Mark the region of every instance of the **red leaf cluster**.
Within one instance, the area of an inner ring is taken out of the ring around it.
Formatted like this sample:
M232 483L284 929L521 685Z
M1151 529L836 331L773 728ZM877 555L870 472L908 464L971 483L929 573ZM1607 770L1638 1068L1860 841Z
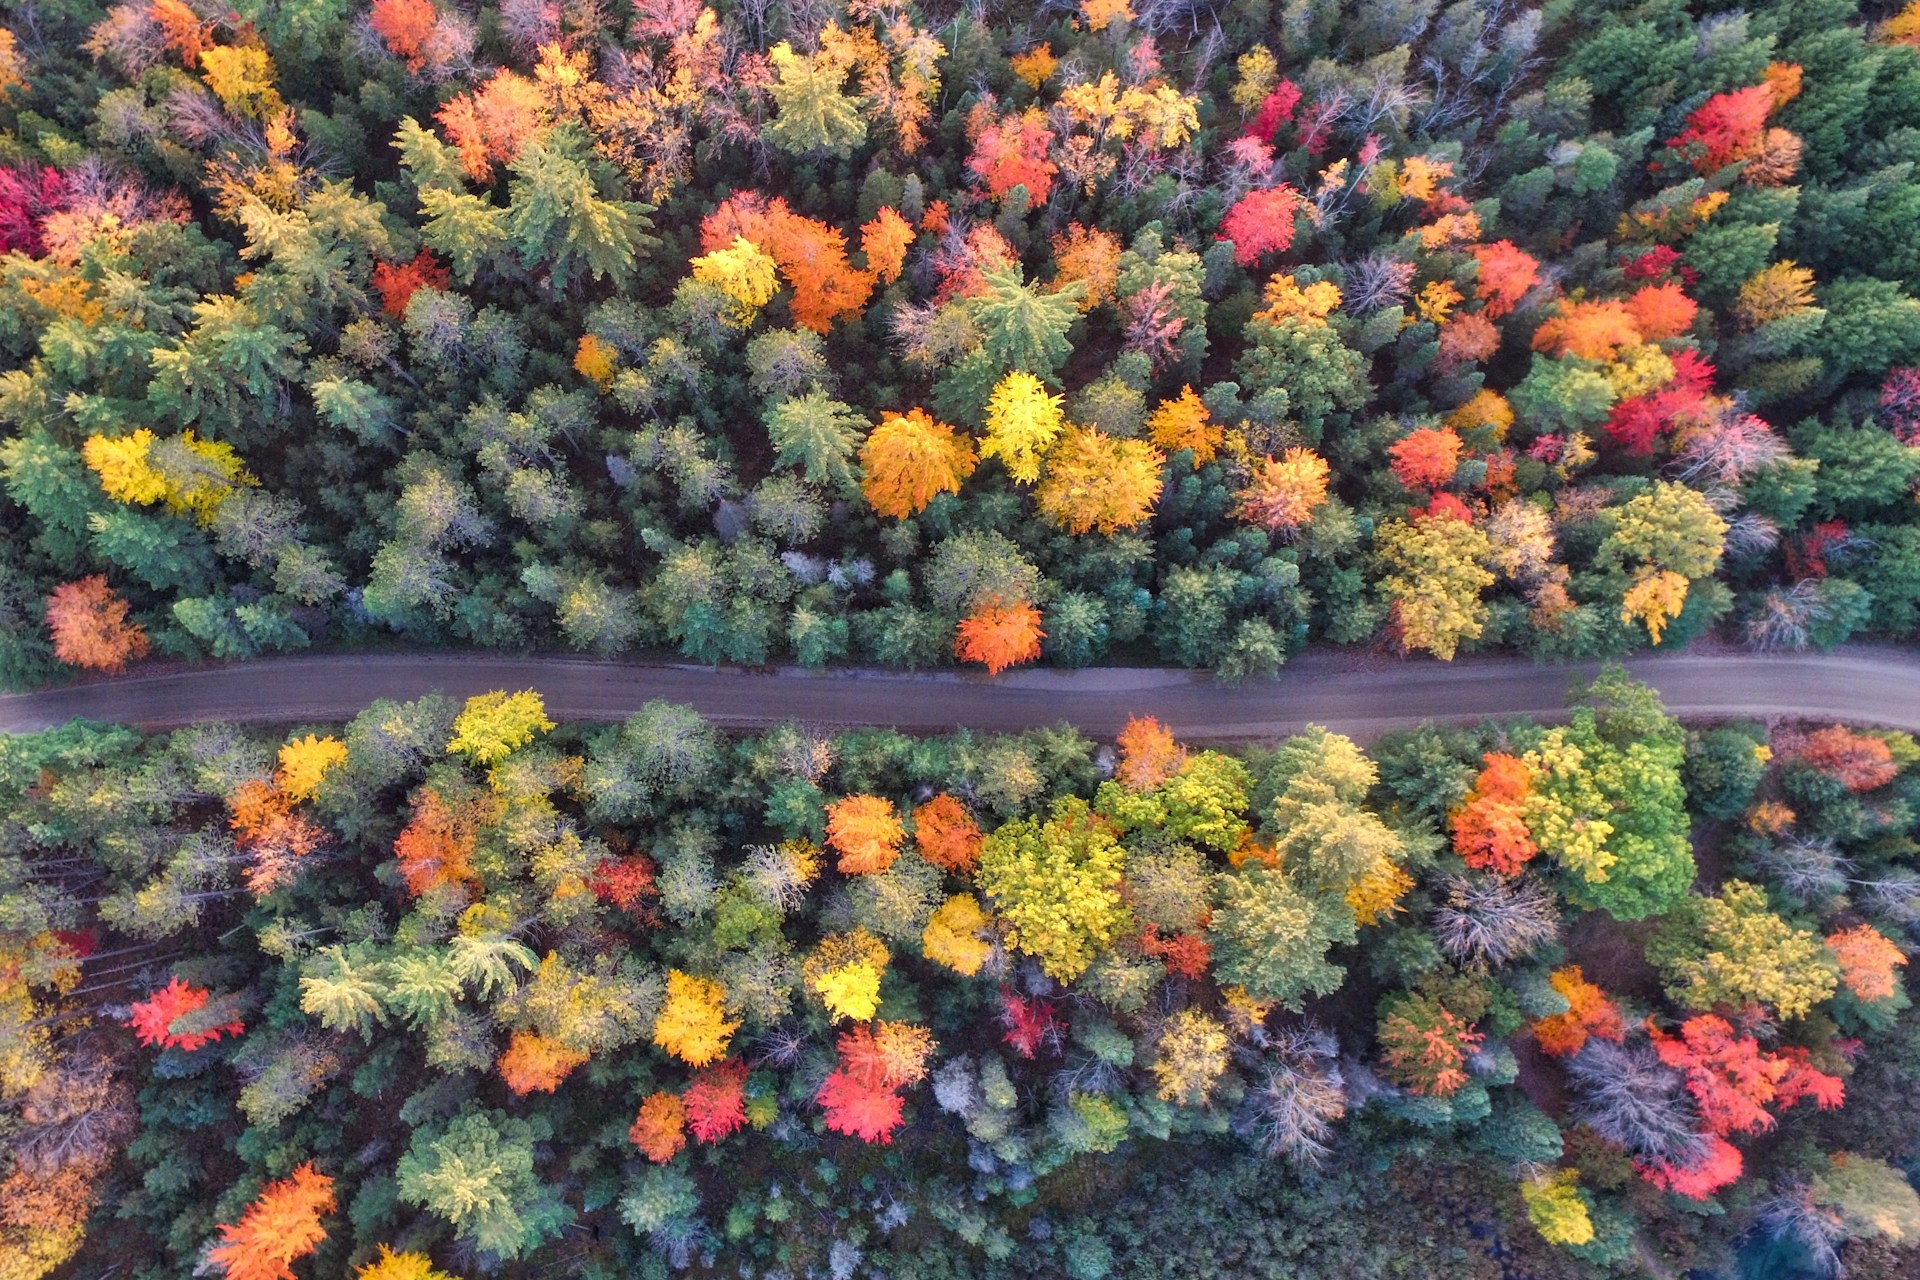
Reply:
M69 196L67 183L59 171L47 166L0 167L0 255L16 250L36 259L44 253L45 247L41 235L41 224L48 215L67 207Z
M1008 116L984 127L977 135L967 168L983 184L989 196L997 200L1006 196L1016 185L1026 187L1032 207L1046 203L1058 168L1047 156L1054 137L1038 110L1030 110L1023 114Z
M1283 253L1289 249L1295 236L1295 217L1302 205L1299 195L1290 185L1282 184L1275 187L1249 192L1232 206L1222 220L1219 239L1233 242L1235 259L1241 266L1252 266L1270 251Z
M1634 454L1650 454L1659 439L1671 433L1682 418L1703 416L1705 409L1704 401L1711 388L1715 370L1690 347L1670 356L1676 373L1660 390L1620 401L1613 409L1604 425L1605 432L1612 441Z
M1689 159L1698 175L1707 176L1736 161L1752 158L1760 153L1766 120L1776 101L1772 85L1765 83L1712 96L1688 117L1686 128L1668 143L1669 148Z
M207 989L194 987L175 977L146 1000L132 1004L125 1024L132 1028L142 1045L175 1048L192 1051L225 1036L239 1036L245 1029L240 1021L194 1027L190 1016L208 1006L211 994ZM189 1019L189 1028L176 1031L173 1024L183 1019Z
M1205 976L1211 957L1210 945L1201 933L1179 933L1166 938L1160 936L1157 926L1150 923L1145 927L1140 938L1140 945L1143 952L1162 961L1169 972L1195 981Z
M381 298L383 312L397 319L404 318L410 298L421 286L445 290L451 280L447 268L440 264L429 249L422 248L413 260L405 264L379 263L374 270L371 282Z
M682 1095L688 1126L701 1143L715 1143L741 1128L746 1123L745 1100L746 1064L736 1059L723 1062L699 1071Z
M1001 988L1001 1021L1006 1029L1004 1040L1024 1058L1032 1059L1042 1047L1057 1047L1063 1030L1052 1002L1036 998L1023 998L1009 988Z
M1462 453L1462 440L1449 428L1420 428L1389 446L1388 453L1395 474L1408 489L1438 489L1452 481Z
M656 921L652 903L660 895L656 882L656 867L652 859L642 852L619 857L611 856L602 858L593 869L589 884L596 899L632 916L641 922L650 925Z
M1773 1053L1762 1049L1752 1035L1740 1035L1724 1018L1707 1013L1686 1020L1677 1036L1653 1031L1653 1043L1662 1061L1684 1073L1688 1090L1697 1103L1708 1132L1722 1137L1771 1129L1776 1121L1766 1108L1769 1103L1782 1107L1810 1098L1823 1110L1839 1106L1845 1098L1842 1079L1811 1067L1806 1050L1793 1046Z
M1289 79L1284 79L1264 97L1246 130L1246 135L1271 144L1281 125L1292 121L1295 110L1302 98L1302 91Z

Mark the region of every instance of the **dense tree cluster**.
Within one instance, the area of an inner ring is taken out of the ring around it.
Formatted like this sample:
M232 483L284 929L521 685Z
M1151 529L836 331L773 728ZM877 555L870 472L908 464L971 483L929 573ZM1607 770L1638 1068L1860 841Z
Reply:
M555 726L531 692L375 704L345 726L304 727L279 739L214 723L150 737L90 724L0 740L0 1015L0 1270L37 1277L74 1255L130 1262L140 1276L463 1275L660 1275L668 1268L941 1275L1110 1274L1089 1262L1128 1228L1074 1186L1145 1186L1201 1149L1308 1204L1383 1166L1462 1169L1503 1238L1553 1275L1598 1276L1652 1248L1675 1267L1712 1265L1764 1208L1835 1250L1912 1244L1920 1202L1885 1162L1912 1159L1916 1025L1903 970L1915 939L1920 749L1907 736L1826 726L1679 728L1647 689L1608 671L1555 728L1524 722L1400 733L1368 752L1325 729L1231 753L1191 746L1144 718L1104 746L1065 728L1001 737L816 732L799 724L731 740L686 709L656 702L617 727Z
M925 665L1158 660L1242 677L1271 672L1308 641L1387 643L1443 657L1498 646L1561 659L1680 644L1714 626L1765 649L1831 645L1859 631L1908 636L1920 622L1920 278L1910 146L1920 115L1919 19L1850 0L1765 0L1755 9L1308 1L1208 7L1110 1L985 10L884 1L762 4L296 0L55 0L0 36L0 680L18 686L158 655L226 657L369 643L674 651L701 662Z

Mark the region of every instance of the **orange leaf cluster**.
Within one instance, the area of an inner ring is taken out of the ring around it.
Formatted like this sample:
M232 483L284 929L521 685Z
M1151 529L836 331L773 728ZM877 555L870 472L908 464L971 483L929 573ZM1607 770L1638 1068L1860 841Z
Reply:
M405 264L379 263L374 270L371 282L381 298L383 313L398 319L403 318L413 294L422 286L446 290L451 280L446 266L440 264L429 249L422 248L413 260Z
M268 1184L236 1225L220 1224L222 1242L208 1251L208 1260L223 1270L228 1280L295 1280L290 1263L313 1252L327 1236L319 1218L335 1209L332 1178L317 1173L310 1162L297 1167L289 1178Z
M146 657L150 645L143 628L126 621L129 605L112 592L104 576L94 575L57 586L46 600L46 621L52 638L55 658L69 665L109 672L121 672L129 661Z
M151 0L148 11L163 35L163 47L180 55L183 66L190 70L198 64L200 54L214 46L210 25L183 0Z
M745 1099L746 1065L736 1058L699 1071L682 1095L688 1127L700 1142L709 1144L717 1142L741 1128L746 1122Z
M392 54L405 60L409 70L416 73L424 68L426 45L440 16L432 0L375 0L369 15L370 24Z
M524 143L547 121L546 101L537 82L502 68L477 90L455 96L435 114L460 154L463 166L475 181L486 183L493 181L495 165L511 163Z
M1169 972L1193 980L1204 977L1211 959L1210 946L1202 933L1180 933L1162 939L1156 925L1149 923L1142 932L1139 942L1142 951L1147 955L1161 960Z
M652 924L654 917L651 904L660 894L656 884L656 868L653 860L641 852L620 857L606 856L594 867L589 884L595 898L635 917L645 923Z
M1395 1008L1382 1021L1379 1030L1383 1061L1394 1079L1416 1095L1446 1097L1467 1083L1466 1060L1484 1038L1468 1022L1425 995L1409 994L1398 999Z
M1684 293L1679 282L1669 281L1663 284L1644 287L1628 298L1625 305L1634 326L1644 341L1657 341L1681 336L1692 328L1698 305Z
M907 251L913 243L915 231L893 207L882 207L874 218L861 227L861 248L867 259L868 269L876 275L880 282L890 284L899 278L903 270Z
M978 824L960 801L944 791L912 811L912 817L916 844L921 857L933 865L958 874L967 874L977 865L983 836Z
M784 279L794 289L789 309L795 323L824 335L839 317L860 312L872 290L876 275L855 271L846 257L846 236L823 223L792 213L783 197L767 198L747 191L733 196L702 221L702 245L708 254L729 247L737 236L746 239L774 259Z
M1452 482L1462 451L1462 441L1450 428L1421 428L1392 444L1388 450L1393 471L1408 489L1436 489Z
M1869 1002L1889 998L1897 992L1899 980L1895 968L1907 965L1908 959L1898 945L1879 933L1871 924L1863 924L1836 932L1826 937L1826 943L1840 964L1843 982L1857 999Z
M211 993L173 977L166 986L156 991L146 1000L131 1004L125 1025L131 1027L142 1045L193 1051L225 1036L239 1036L245 1029L239 1020L175 1030L173 1024L184 1018L193 1021L189 1017L207 1007Z
M1743 1159L1739 1151L1723 1138L1716 1135L1706 1135L1704 1155L1692 1165L1684 1167L1636 1164L1643 1176L1655 1186L1694 1200L1705 1200L1716 1191L1737 1181L1743 1169Z
M1180 772L1187 762L1187 751L1175 739L1173 733L1153 717L1131 717L1118 736L1119 759L1115 771L1115 778L1130 789L1143 792L1154 788Z
M1439 359L1446 366L1483 361L1492 356L1499 348L1500 338L1498 329L1483 312L1462 312L1452 315L1441 327L1439 337Z
M1539 851L1522 814L1533 785L1532 772L1521 759L1508 754L1490 753L1483 757L1484 767L1461 807L1452 814L1450 824L1454 847L1471 868L1492 870L1503 875L1516 875Z
M666 1163L686 1147L686 1109L681 1097L661 1090L644 1099L627 1137L653 1163Z
M840 799L827 806L827 845L839 853L838 869L844 874L873 874L886 871L899 856L905 835L904 827L892 802L885 798L868 795L856 795Z
M292 811L293 799L283 789L266 781L255 779L242 784L228 799L229 823L238 845L250 853L250 861L242 874L255 898L261 898L292 881L302 861L322 845L326 832Z
M1524 297L1538 282L1539 261L1506 239L1486 245L1476 246L1471 250L1479 265L1479 275L1476 287L1477 296L1485 302L1485 314L1490 319L1496 319L1513 311Z
M471 861L476 839L476 816L469 806L451 806L432 787L424 787L415 795L411 820L394 841L400 871L410 893L416 898L443 884L477 884L477 876Z
M1714 95L1689 115L1686 128L1668 143L1669 147L1690 156L1695 172L1707 176L1730 164L1759 155L1767 117L1775 106L1775 89L1772 83L1765 83Z
M1075 282L1083 282L1088 286L1078 305L1084 313L1115 297L1122 248L1118 239L1110 232L1099 229L1090 230L1077 222L1072 222L1064 233L1051 238L1056 274L1053 288L1057 291Z
M1775 1122L1765 1105L1789 1106L1808 1098L1824 1110L1839 1106L1844 1098L1844 1084L1839 1078L1812 1068L1805 1050L1794 1046L1773 1053L1762 1049L1752 1035L1739 1035L1723 1017L1706 1013L1686 1020L1677 1036L1653 1030L1653 1044L1662 1061L1684 1073L1688 1091L1694 1098L1708 1131L1722 1137L1771 1129Z
M588 1055L571 1048L558 1040L522 1029L512 1034L508 1047L500 1056L496 1064L503 1080L515 1095L524 1096L535 1091L550 1093L575 1069L588 1060Z
M1186 448L1192 450L1195 469L1212 461L1224 436L1223 428L1212 422L1205 406L1190 386L1183 386L1180 396L1162 403L1149 416L1146 424L1154 444L1170 456Z
M941 493L957 493L963 482L979 464L972 440L947 424L934 421L923 409L913 408L902 414L887 414L869 436L861 451L862 492L877 514L902 520L921 511Z
M997 675L1008 666L1031 661L1040 655L1040 642L1045 636L1039 612L1032 604L1011 605L989 604L958 624L955 652L961 660L984 663L990 675Z
M1841 782L1849 791L1857 794L1874 790L1891 782L1898 775L1898 767L1886 742L1836 725L1813 732L1800 756L1815 768Z
M1641 335L1626 304L1617 299L1561 301L1556 312L1539 326L1532 339L1533 349L1559 357L1570 356L1599 361L1612 361L1620 347L1639 343Z
M1572 965L1555 971L1549 978L1551 986L1569 1001L1569 1010L1533 1022L1533 1032L1542 1049L1551 1055L1565 1057L1577 1053L1592 1036L1618 1043L1624 1038L1625 1028L1619 1008L1601 988L1585 979L1580 966Z
M1015 186L1025 186L1031 207L1046 203L1058 168L1047 156L1054 137L1039 110L1031 108L1022 113L995 121L979 130L967 168L981 182L992 199L1003 199Z
M1292 447L1281 458L1267 457L1252 466L1246 487L1237 494L1237 517L1275 533L1291 534L1307 524L1315 512L1327 499L1330 468L1326 460L1307 448Z

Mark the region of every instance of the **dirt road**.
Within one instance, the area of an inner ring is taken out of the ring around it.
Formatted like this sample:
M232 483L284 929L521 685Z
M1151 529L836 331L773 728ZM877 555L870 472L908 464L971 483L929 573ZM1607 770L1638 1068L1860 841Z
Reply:
M1093 734L1111 733L1131 714L1152 714L1188 739L1262 737L1294 732L1314 722L1363 739L1423 720L1552 715L1561 709L1570 683L1592 667L1555 667L1502 658L1443 663L1421 660L1391 661L1315 651L1298 658L1274 678L1228 687L1194 672L1148 668L1099 668L1076 672L1022 670L991 680L982 675L783 669L768 673L554 656L514 657L433 653L391 653L278 658L235 664L159 667L32 694L0 696L0 733L46 728L76 716L156 728L214 719L276 723L345 720L376 698L409 699L437 689L460 697L493 689L537 688L556 719L607 721L622 719L651 698L687 703L723 726L752 728L792 718L827 727L875 725L914 731L1015 730L1067 721ZM1796 715L1920 731L1920 653L1889 648L1849 647L1824 655L1763 656L1750 654L1649 656L1627 662L1631 673L1657 687L1672 712L1684 717Z

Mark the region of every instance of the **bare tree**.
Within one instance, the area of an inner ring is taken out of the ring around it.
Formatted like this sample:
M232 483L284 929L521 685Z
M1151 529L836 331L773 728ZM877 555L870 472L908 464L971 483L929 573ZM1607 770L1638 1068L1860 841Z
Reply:
M1639 1160L1679 1168L1695 1167L1708 1153L1699 1117L1680 1073L1662 1063L1645 1042L1630 1046L1595 1037L1567 1061L1568 1075L1577 1095L1569 1113L1603 1139L1622 1148Z
M1311 1024L1273 1034L1269 1052L1261 1057L1236 1127L1253 1138L1267 1154L1318 1166L1330 1153L1335 1124L1347 1111L1347 1091L1339 1063L1339 1044L1330 1030Z
M1497 967L1527 955L1554 941L1559 935L1560 920L1555 892L1537 880L1492 876L1474 877L1458 876L1447 881L1448 901L1434 912L1432 927L1439 948L1457 963Z

